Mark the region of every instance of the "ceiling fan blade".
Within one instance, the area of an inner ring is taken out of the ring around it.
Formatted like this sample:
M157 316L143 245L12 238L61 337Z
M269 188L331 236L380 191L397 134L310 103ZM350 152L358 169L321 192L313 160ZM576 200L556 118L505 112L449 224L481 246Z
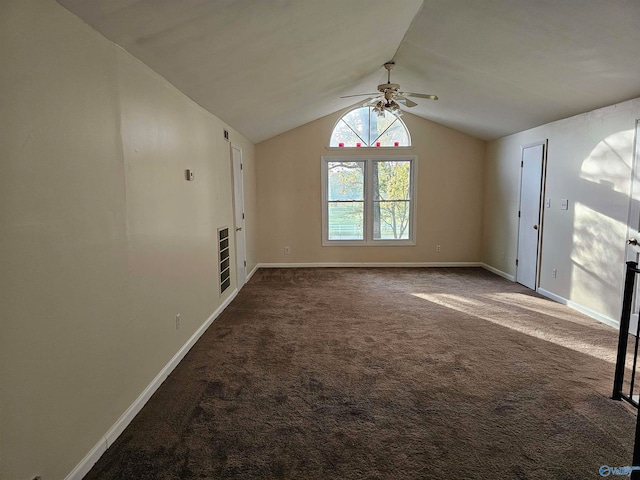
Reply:
M409 108L417 106L417 103L414 102L409 99L402 96L396 96L395 99L397 102L402 104Z
M362 96L370 96L379 95L379 93L365 93L361 94L357 94L353 95L342 96L339 98L348 98Z
M424 94L407 92L400 92L400 95L405 96L409 96L419 98L423 98L433 100L438 100L438 97L435 95Z
M365 100L362 104L362 106L368 106L373 105L379 102L380 101L380 97L378 96L376 97L370 98Z

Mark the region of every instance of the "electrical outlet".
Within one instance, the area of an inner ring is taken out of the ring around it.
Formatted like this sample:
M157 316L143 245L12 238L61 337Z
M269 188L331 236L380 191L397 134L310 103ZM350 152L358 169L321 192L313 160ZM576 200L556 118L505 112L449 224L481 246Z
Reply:
M284 253L285 255L289 255L290 253L290 248L289 246L285 246L284 249Z
M181 314L177 314L176 317L176 330L178 330L180 328Z
M557 278L557 269L553 269L552 272L552 276L553 278Z
M439 245L436 245L436 250L439 254L441 251L441 245L437 244Z

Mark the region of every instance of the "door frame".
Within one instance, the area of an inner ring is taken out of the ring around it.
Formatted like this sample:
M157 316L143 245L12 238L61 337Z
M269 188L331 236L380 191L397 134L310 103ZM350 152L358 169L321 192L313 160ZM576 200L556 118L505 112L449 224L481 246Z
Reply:
M516 248L516 271L514 277L517 283L518 273L518 266L520 243L520 233L521 219L520 214L522 207L522 185L524 169L523 166L525 149L537 146L542 146L543 150L542 155L542 163L540 185L539 210L538 221L538 235L536 247L536 259L535 263L536 269L533 291L537 291L539 287L542 261L542 252L544 225L544 212L546 193L546 180L548 149L548 139L533 142L522 145L520 149L520 158L521 162L518 195L518 213L519 215L517 225Z
M640 258L640 245L633 245L628 242L634 238L640 243L640 228L636 229L632 227L632 222L640 227L640 178L638 178L640 163L640 119L636 119L635 124L634 139L631 168L631 181L629 193L629 203L627 223L625 258L625 262L630 261L638 262ZM640 296L638 290L639 286L637 278L631 307L631 317L630 321L629 332L633 333L637 332L637 327L639 319L638 313ZM626 273L626 262L623 269L623 279Z
M244 200L243 157L241 147L231 144L230 149L232 177L232 200L234 223L235 265L237 290L240 290L246 282L247 273L246 256L246 238L245 223ZM237 159L234 155L235 151L238 155Z

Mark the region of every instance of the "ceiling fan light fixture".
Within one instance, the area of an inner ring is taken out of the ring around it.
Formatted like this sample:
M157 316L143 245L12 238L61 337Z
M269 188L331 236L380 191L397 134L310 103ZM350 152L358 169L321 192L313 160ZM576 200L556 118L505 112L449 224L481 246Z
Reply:
M386 108L386 109L395 115L399 117L402 116L402 111L400 108L399 104L393 100L387 103Z
M393 100L389 101L379 100L373 108L373 112L374 112L380 117L384 117L387 111L398 117L402 116L402 111L399 104ZM370 103L366 103L362 106L370 106Z
M385 115L385 103L381 100L376 103L376 104L373 109L374 112L380 117L384 117Z

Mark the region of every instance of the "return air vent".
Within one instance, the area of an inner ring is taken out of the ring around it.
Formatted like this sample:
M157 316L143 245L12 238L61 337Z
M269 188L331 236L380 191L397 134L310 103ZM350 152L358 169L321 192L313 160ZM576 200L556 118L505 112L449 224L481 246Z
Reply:
M218 229L219 245L220 280L220 293L222 293L229 287L231 282L230 277L230 267L229 230L228 226Z

